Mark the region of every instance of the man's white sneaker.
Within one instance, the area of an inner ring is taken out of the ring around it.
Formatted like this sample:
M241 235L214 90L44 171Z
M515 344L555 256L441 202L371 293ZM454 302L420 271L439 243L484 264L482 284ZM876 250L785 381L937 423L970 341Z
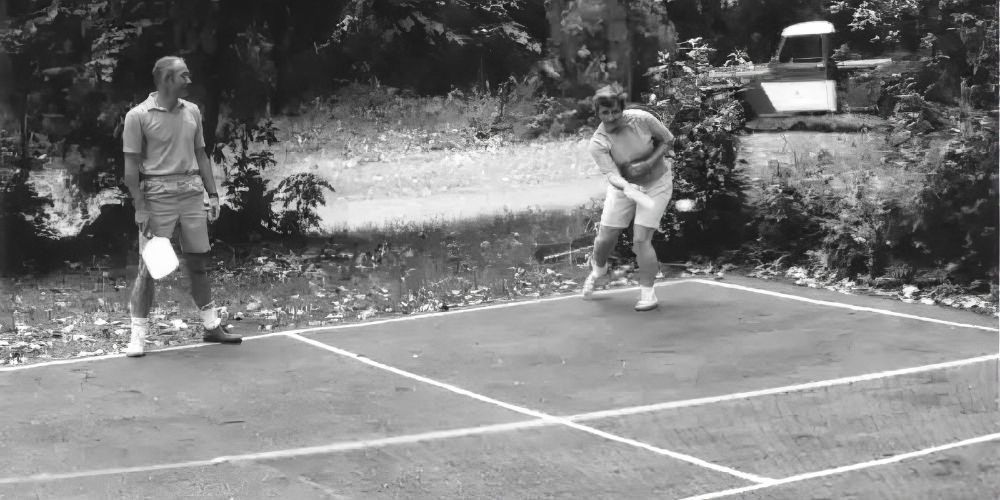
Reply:
M586 278L582 288L582 295L585 299L591 297L597 285L598 280L602 280L608 273L608 267L606 266L603 273L593 269Z
M145 339L145 334L140 332L134 332L133 330L129 343L124 351L127 357L141 357L145 355L144 349Z
M641 286L640 297L634 307L636 311L647 311L652 310L658 307L658 300L655 294L655 290L651 287L647 289Z

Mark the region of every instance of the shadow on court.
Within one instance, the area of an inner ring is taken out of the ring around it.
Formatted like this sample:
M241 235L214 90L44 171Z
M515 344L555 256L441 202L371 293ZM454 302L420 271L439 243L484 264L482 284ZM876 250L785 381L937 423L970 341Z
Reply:
M1000 488L1000 464L993 440L900 462L829 474L829 470L999 433L996 320L968 313L757 281L728 279L724 281L670 281L658 285L661 308L648 313L632 312L636 290L602 292L598 301L566 297L251 339L239 347L214 345L154 352L141 359L113 358L0 370L5 409L0 414L0 498L682 498L728 491L751 498L805 498L809 495L917 498L932 487L936 497L984 497ZM770 481L799 476L793 483L770 485ZM743 494L735 489L758 485L761 489ZM802 476L826 470L817 480Z

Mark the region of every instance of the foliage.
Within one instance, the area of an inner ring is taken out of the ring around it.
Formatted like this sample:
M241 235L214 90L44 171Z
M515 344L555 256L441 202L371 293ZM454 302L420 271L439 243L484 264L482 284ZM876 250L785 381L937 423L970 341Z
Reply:
M917 245L935 264L966 276L990 276L995 280L1000 253L998 246L998 180L997 167L999 160L997 143L992 134L981 133L965 138L959 138L950 144L942 162L933 169L924 188L915 200L916 220L912 227Z
M828 208L831 212L822 222L823 237L816 254L822 257L818 263L822 268L839 274L853 277L858 275L879 276L885 271L891 256L901 259L906 257L908 247L912 248L904 224L906 216L898 200L884 199L877 195L865 194L865 183L858 183L855 195L833 200Z
M310 173L295 174L281 181L276 188L271 188L265 176L277 163L270 147L277 143L276 130L271 121L256 123L237 121L230 126L225 136L229 141L218 145L214 153L216 162L223 165L227 175L223 185L229 191L229 203L236 212L227 214L220 224L220 234L230 241L244 241L249 238L276 235L301 235L318 225L319 219L315 212L316 207L325 203L323 189L335 190L328 182ZM285 210L275 213L274 206L277 201ZM230 157L225 156L227 150L232 152Z
M651 67L645 72L652 82L650 92L644 96L643 100L659 108L672 117L683 109L698 110L703 106L704 96L702 89L708 82L707 77L708 71L713 67L711 61L716 50L699 37L680 42L677 53L664 51L659 53L659 64Z
M770 184L763 188L760 196L754 204L752 217L749 224L754 239L746 244L749 260L767 262L786 257L790 262L797 262L807 255L808 251L819 248L825 235L823 222L830 217L829 210L830 201L823 199L823 194L811 189L800 189L794 186L785 184Z
M664 238L672 245L680 245L692 253L714 256L737 247L743 234L747 181L736 163L737 135L745 123L745 115L741 102L731 99L706 99L701 89L714 50L699 37L679 43L679 53L661 52L659 65L650 68L647 74L652 76L653 86L644 100L662 116L671 116L669 128L675 137L674 184L673 199L692 199L700 209L683 215L669 209L661 221L659 238Z
M995 3L964 0L836 0L828 6L838 22L845 22L851 37L850 46L877 52L899 49L916 52L920 48L932 50L931 58L937 70L934 79L924 82L918 89L928 97L947 102L956 100L960 81L970 85L995 85L1000 74L998 70L998 7Z
M18 168L9 176L0 176L0 275L22 270L25 265L36 257L45 237L51 236L46 227L46 222L49 216L45 209L53 204L50 199L41 197L28 182L28 169Z
M746 217L745 207L748 184L746 177L736 163L737 135L744 123L743 105L736 100L722 105L707 105L702 108L703 115L693 124L683 122L684 116L675 117L670 129L675 134L674 189L673 200L690 199L695 201L700 210L683 214L671 210L664 215L660 228L668 242L678 241L692 253L715 257L724 251L736 249L742 241Z
M545 2L551 30L549 41L550 61L555 61L561 72L560 88L565 95L583 97L598 87L611 83L621 84L630 96L638 95L646 86L636 69L647 67L655 62L658 52L663 51L674 52L675 33L667 14L667 2L660 0L615 1L593 0Z
M288 235L300 235L319 226L320 219L315 210L316 206L325 204L325 196L323 190L335 191L333 187L326 181L312 173L300 173L288 177L282 180L275 190L277 200L281 202L285 210L281 215L276 225L278 232ZM288 210L289 205L294 205L294 209Z
M384 43L391 43L408 33L421 33L425 42L432 45L441 42L465 45L477 39L483 39L496 36L505 38L525 49L540 53L540 44L526 32L524 26L512 20L512 12L522 6L525 0L497 0L479 1L459 0L448 2L424 2L413 0L381 1L365 0L350 0L342 9L340 18L329 39L316 47L326 48L333 44L343 44L349 37L378 34ZM457 23L449 23L456 15L456 9L463 14L475 17L478 22L467 31L455 27Z

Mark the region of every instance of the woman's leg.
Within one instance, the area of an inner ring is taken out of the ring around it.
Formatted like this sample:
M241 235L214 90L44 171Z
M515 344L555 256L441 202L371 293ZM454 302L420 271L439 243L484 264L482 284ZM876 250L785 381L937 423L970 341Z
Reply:
M633 252L637 255L638 270L637 274L639 285L645 287L652 287L655 281L655 277L659 271L659 263L654 249L651 243L652 235L656 229L636 224L633 228Z

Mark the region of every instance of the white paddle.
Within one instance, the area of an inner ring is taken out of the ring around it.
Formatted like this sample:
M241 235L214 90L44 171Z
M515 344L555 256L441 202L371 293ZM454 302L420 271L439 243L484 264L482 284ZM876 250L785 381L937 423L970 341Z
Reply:
M625 196L631 199L641 206L646 209L654 208L655 202L651 197L636 189L629 183L623 190Z

